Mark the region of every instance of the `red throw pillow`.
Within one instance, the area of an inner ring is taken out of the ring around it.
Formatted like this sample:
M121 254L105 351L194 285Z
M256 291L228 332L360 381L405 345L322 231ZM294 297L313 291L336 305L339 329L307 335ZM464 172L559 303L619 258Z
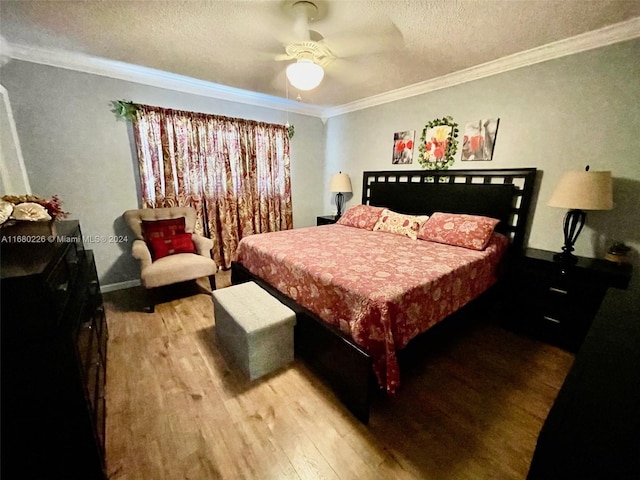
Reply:
M153 220L142 220L142 230L143 236L147 242L153 239L171 237L177 234L181 234L185 233L185 217L178 217L180 218Z
M369 230L373 230L374 227L384 209L383 207L377 207L366 205L355 205L357 206L350 207L340 218L336 223L341 225L354 227Z
M194 242L193 242L191 233L181 233L172 236L161 238L153 238L149 240L152 255L155 260L171 255L181 253L195 253L196 251Z
M418 233L418 238L420 239L477 250L484 250L488 244L499 221L500 220L488 217L464 214L457 214L436 212L423 224Z

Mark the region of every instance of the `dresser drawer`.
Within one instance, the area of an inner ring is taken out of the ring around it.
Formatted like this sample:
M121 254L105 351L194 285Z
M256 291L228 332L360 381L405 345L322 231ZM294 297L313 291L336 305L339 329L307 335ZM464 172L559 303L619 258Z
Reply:
M91 405L91 410L95 413L99 393L105 391L101 382L103 382L105 377L104 373L105 365L99 354L96 354L91 360L88 366L86 381L86 390L87 396Z
M66 237L72 241L63 243L61 256L54 266L46 281L47 288L49 289L55 313L56 320L63 314L68 307L69 300L74 297L79 298L84 298L84 292L77 292L73 290L78 276L81 263L84 258L82 252L83 249L76 236ZM79 228L76 233L79 235Z
M106 414L106 366L104 363L98 371L97 388L95 399L93 404L94 408L94 419L96 431L98 438L101 451L104 459L105 450Z
M107 345L108 335L104 310L101 308L93 312L92 316L85 322L80 325L76 339L78 355L81 360L82 369L86 377L89 366L99 360L106 364Z
M58 262L47 281L47 285L51 293L51 297L53 301L53 306L55 310L55 315L56 319L61 315L69 298L71 288L73 279L73 272L70 268L67 262L63 260Z
M77 332L76 343L79 358L81 359L81 364L83 368L83 372L86 372L90 363L96 361L98 356L106 363L106 355L108 336L104 308L100 307L94 311L89 313L86 317L86 321L80 324Z
M90 318L81 324L80 325L76 339L76 345L82 373L86 381L91 363L98 351L98 340L94 322L92 318Z
M104 309L103 307L99 307L95 312L96 326L98 338L99 347L99 351L102 359L104 363L106 363L107 355L107 349L108 335L107 324Z

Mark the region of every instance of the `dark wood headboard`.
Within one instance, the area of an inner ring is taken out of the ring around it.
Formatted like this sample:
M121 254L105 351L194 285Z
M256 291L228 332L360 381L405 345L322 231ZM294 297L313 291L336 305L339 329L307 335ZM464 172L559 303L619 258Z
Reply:
M362 203L377 206L382 206L401 213L430 215L435 212L462 213L492 217L501 221L496 230L510 237L513 247L518 250L523 248L537 170L533 168L516 169L462 170L429 171L425 170L368 171L363 173Z

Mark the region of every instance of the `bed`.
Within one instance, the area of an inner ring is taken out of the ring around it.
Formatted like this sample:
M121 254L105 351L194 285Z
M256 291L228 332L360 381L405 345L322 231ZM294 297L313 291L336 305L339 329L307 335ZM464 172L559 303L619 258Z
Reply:
M396 352L404 348L407 343L479 296L497 282L500 266L507 250L518 251L524 245L537 170L527 169L363 172L362 204L379 210L383 207L402 214L432 216L436 212L485 216L500 220L484 248L472 249L361 228L346 223L249 236L240 242L237 261L232 264L232 283L254 280L295 311L297 316L295 343L296 354L318 371L357 418L366 423L369 416L369 399L376 385L390 393L394 393L400 383Z

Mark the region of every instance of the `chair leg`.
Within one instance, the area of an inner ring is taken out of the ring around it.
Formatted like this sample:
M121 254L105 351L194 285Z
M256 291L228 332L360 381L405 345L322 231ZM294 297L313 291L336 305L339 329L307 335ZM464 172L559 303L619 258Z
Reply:
M216 290L216 277L215 275L211 275L207 278L209 278L209 281L211 289L212 292Z

